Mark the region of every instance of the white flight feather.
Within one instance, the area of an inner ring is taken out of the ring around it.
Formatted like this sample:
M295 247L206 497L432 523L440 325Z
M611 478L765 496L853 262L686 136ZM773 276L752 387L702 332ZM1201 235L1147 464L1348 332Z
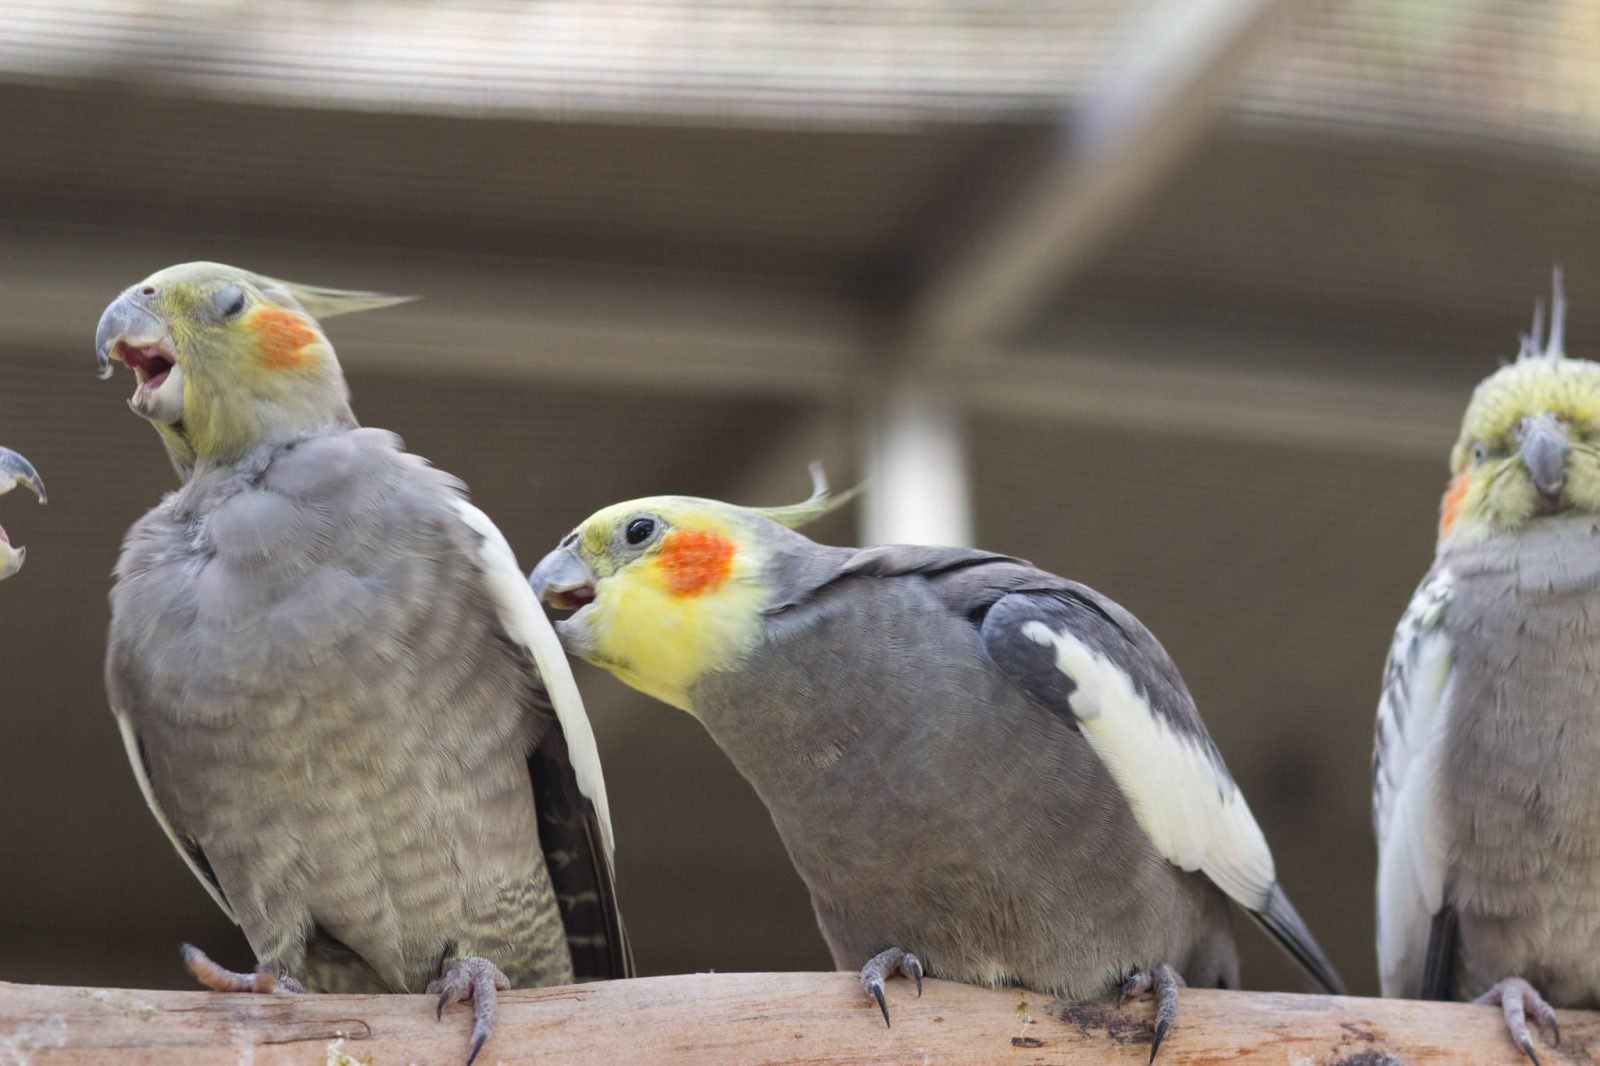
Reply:
M1203 872L1229 896L1248 908L1260 909L1276 879L1271 852L1243 796L1202 745L1174 730L1152 710L1124 671L1069 632L1058 633L1042 622L1032 621L1021 626L1022 635L1043 646L1054 646L1057 666L1076 686L1068 702L1083 732L1122 790L1139 824L1160 854L1182 870Z
M466 524L483 537L483 563L486 586L506 634L530 654L546 688L564 734L580 791L594 804L600 826L608 866L614 863L614 839L606 790L596 740L566 655L552 626L522 572L506 539L485 513L463 499L456 504Z
M194 860L189 849L183 844L154 795L139 748L138 739L128 718L123 713L114 713L125 749L139 789L153 816L191 871L228 918L237 924L238 919L216 886Z
M1393 997L1419 995L1432 917L1443 908L1447 861L1439 773L1443 764L1450 689L1451 645L1438 625L1453 583L1447 571L1441 571L1420 589L1398 630L1391 654L1400 669L1392 674L1399 683L1385 690L1380 699L1380 778L1375 784L1375 816L1379 848L1377 888L1377 948L1382 992Z

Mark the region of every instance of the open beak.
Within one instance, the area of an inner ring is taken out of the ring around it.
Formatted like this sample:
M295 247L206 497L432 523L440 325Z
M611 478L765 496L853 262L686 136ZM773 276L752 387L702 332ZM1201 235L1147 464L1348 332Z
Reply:
M137 413L153 422L170 425L182 420L183 378L169 328L162 319L142 304L137 289L130 289L111 303L102 314L96 334L96 353L101 380L111 377L114 362L120 362L134 372L138 384L129 406Z
M529 582L540 601L558 610L579 610L595 599L595 574L570 546L560 547L546 555L532 571Z
M41 503L46 502L46 492L42 480L31 463L18 453L0 446L0 495L5 495L20 484L32 491ZM0 580L10 577L22 567L27 550L21 546L13 546L3 528L0 528Z
M1547 413L1524 419L1517 429L1520 456L1536 487L1547 503L1553 504L1559 501L1564 486L1566 461L1570 446L1570 440L1565 422L1555 415Z

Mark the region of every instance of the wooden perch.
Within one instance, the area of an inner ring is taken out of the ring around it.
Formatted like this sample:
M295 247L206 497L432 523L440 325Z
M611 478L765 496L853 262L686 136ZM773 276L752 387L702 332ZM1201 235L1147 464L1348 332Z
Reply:
M920 1000L904 980L889 986L894 1025L888 1030L851 975L780 973L687 975L504 993L495 1031L478 1062L482 1064L642 1063L663 1064L746 1063L1147 1063L1151 1033L1151 1003L1067 1005L1028 991L983 989L930 979ZM142 1063L337 1066L460 1063L467 1045L469 1010L455 1006L436 1022L430 996L243 995L0 984L0 1063L45 1066ZM1489 1007L1288 994L1235 993L1185 989L1178 1023L1160 1052L1164 1066L1219 1062L1356 1066L1433 1063L1526 1065L1505 1034L1499 1011ZM1584 1061L1600 1049L1600 1014L1562 1011L1563 1053L1539 1049L1545 1063Z

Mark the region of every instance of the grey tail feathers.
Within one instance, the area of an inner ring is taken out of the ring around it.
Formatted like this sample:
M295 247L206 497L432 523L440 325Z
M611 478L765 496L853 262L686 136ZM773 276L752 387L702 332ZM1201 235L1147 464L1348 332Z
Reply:
M1321 989L1331 994L1344 995L1346 991L1344 983L1279 885L1274 884L1262 908L1249 911L1253 919L1267 931Z

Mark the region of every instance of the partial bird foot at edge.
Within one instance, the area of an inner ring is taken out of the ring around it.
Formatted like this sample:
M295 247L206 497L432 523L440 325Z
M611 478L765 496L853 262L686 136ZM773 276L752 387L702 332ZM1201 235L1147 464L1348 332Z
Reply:
M197 947L184 943L180 952L185 968L203 986L214 991L241 993L304 993L305 987L293 977L280 976L279 968L271 962L261 962L253 973L242 973L229 970L216 963Z

